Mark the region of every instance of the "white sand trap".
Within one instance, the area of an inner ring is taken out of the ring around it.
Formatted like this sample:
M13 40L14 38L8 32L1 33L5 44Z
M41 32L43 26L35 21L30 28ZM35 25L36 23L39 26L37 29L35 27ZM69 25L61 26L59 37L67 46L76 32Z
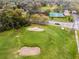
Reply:
M44 29L37 27L32 27L34 28L29 28L26 30L33 31L44 31Z
M63 30L66 28L62 27L60 28Z
M17 36L17 38L21 36L17 35L16 38Z
M24 47L19 50L18 51L19 55L22 56L30 56L39 55L40 53L40 48L38 47Z

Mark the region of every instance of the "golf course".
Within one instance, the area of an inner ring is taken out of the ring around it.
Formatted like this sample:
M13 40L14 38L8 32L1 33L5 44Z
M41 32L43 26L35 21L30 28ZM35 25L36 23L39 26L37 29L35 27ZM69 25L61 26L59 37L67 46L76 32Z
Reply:
M49 26L40 26L39 24L40 27L44 29L44 31L39 32L35 31L37 32L33 31L29 31L26 29L32 26L26 27L22 27L21 29L15 30L14 29L9 31L7 31L0 33L0 59L75 59L76 57L77 52L77 48L75 39L74 35L74 31L71 30L66 28L66 29L63 30L59 27L51 26L47 25ZM21 48L23 47L39 47L40 49L41 50L39 55L31 56L21 56L17 53L16 52Z

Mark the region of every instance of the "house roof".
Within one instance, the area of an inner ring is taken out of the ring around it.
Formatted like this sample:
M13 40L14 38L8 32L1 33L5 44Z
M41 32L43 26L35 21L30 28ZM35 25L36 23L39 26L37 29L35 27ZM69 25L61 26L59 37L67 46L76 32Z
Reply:
M58 13L50 12L49 15L51 17L64 17L64 14L62 13Z

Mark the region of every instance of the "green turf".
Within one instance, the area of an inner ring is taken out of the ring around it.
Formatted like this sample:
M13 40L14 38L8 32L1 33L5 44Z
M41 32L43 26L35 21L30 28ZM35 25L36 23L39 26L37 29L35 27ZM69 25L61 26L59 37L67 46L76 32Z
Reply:
M76 59L79 59L79 54L78 52L77 57ZM78 35L78 39L79 37L79 30L77 31L78 33L77 32Z
M72 22L73 20L72 16L68 16L64 17L56 17L50 18L53 20L63 22Z
M76 43L74 37L74 32L69 30L62 30L58 27L50 26L43 26L44 29L45 27L45 31L43 32L30 32L26 30L26 26L25 28L22 28L17 32L13 30L1 33L0 34L0 59L75 59L76 53L77 52ZM15 52L20 48L24 46L34 46L38 47L37 46L41 48L41 54L37 56L26 57L18 56L18 54L13 53ZM20 35L20 37L18 38L16 38L16 35Z

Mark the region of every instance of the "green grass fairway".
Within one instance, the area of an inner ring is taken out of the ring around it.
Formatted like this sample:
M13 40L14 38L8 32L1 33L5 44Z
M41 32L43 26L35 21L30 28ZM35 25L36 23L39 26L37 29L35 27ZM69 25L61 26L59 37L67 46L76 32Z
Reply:
M75 40L74 36L74 32L67 29L63 30L62 31L59 27L49 26L41 26L46 29L45 30L44 32L31 32L27 31L26 27L24 28L25 27L21 28L17 33L15 30L8 31L1 33L0 34L0 59L75 59L77 53L77 49ZM18 54L16 54L16 51L22 47L24 46L31 46L40 47L41 49L41 54L37 56L26 57L18 56ZM17 38L16 36L18 35L21 36Z

